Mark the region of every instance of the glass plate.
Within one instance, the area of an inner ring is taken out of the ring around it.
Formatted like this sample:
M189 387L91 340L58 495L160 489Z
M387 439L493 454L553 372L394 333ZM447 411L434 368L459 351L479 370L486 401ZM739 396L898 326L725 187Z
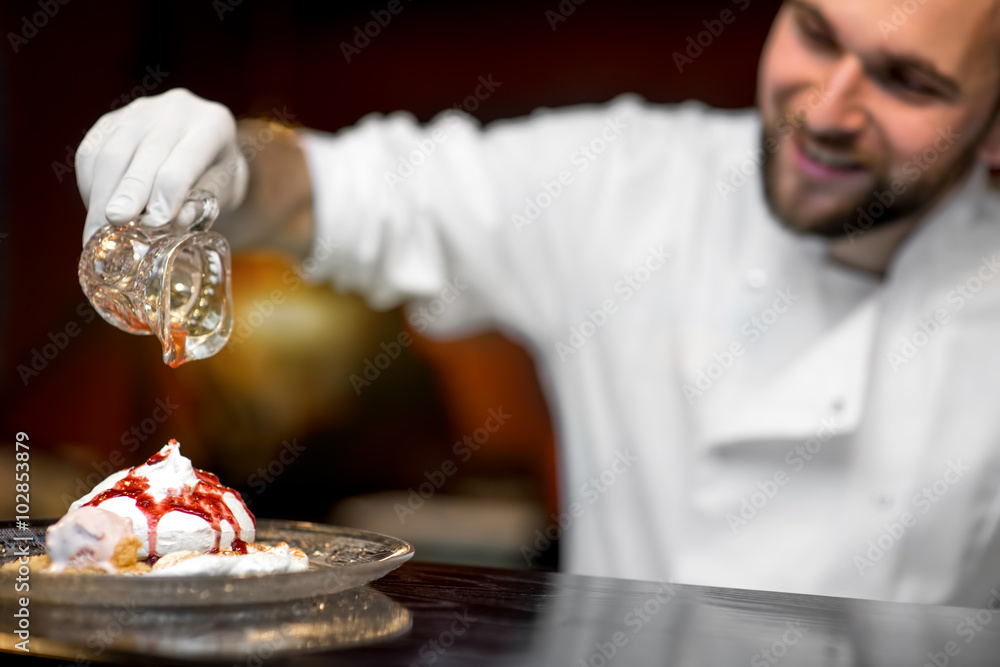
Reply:
M61 659L71 664L118 663L129 665L150 664L150 655L175 660L226 661L230 664L256 666L271 664L273 656L337 650L385 641L405 633L412 627L412 615L407 609L384 594L363 585L328 596L295 601L241 606L162 607L146 609L124 602L116 606L90 606L30 603L30 654L35 657ZM3 653L25 655L16 645L24 639L11 631L0 631L0 664L7 664ZM0 600L0 616L13 620L18 609L14 600Z
M144 608L229 606L293 601L332 595L377 579L403 564L414 554L413 546L401 540L372 532L313 523L258 519L256 543L273 545L283 541L304 551L310 559L308 571L264 575L159 577L31 573L28 593L16 591L12 573L0 571L0 600L29 596L31 603L51 603L63 605L118 606L130 603ZM32 521L28 532L17 528L12 521L0 521L0 565L14 560L22 545L28 544L30 554L44 553L44 530L54 520ZM27 534L32 538L25 541L15 540Z

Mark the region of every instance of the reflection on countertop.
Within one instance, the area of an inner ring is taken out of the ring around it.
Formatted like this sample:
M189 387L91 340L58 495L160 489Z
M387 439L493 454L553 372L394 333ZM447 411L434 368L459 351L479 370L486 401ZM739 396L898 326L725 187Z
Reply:
M32 605L30 647L32 655L64 659L83 664L94 662L133 663L138 655L171 659L247 662L253 657L260 663L277 656L336 649L380 641L403 634L411 627L412 617L408 610L385 595L364 585L334 595L287 603L230 607L168 608L143 608L140 601L125 601L119 606L93 607L46 604ZM0 650L11 651L19 640L16 635L0 632ZM4 617L12 618L15 608L13 601L5 601L0 609Z

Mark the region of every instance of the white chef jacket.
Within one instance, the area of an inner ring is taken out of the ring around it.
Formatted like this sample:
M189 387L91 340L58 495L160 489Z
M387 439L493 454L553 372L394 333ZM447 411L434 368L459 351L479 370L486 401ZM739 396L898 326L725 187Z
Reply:
M447 114L422 127L406 114L371 116L335 135L304 131L302 141L314 187L315 256L305 263L315 278L365 295L376 308L408 301L417 328L452 336L493 325L524 343L532 354L557 422L563 506L547 533L562 536L564 570L582 574L900 601L978 604L1000 580L1000 279L1000 208L980 165L909 239L892 261L884 280L829 261L825 240L789 232L767 211L757 155L761 126L757 113L715 111L696 103L657 107L629 95L606 104L547 111L482 128L470 119ZM527 560L545 541L524 545Z

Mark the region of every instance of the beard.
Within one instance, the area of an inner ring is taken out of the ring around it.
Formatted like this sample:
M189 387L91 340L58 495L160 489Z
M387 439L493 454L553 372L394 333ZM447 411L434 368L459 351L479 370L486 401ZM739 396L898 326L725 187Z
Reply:
M765 198L772 215L791 231L828 238L835 238L861 229L868 231L887 226L928 210L946 196L953 186L964 178L976 163L977 149L980 143L978 139L959 148L958 156L948 164L944 164L947 152L935 152L934 164L927 164L918 154L910 162L920 173L915 179L909 169L906 179L891 177L886 168L874 170L868 186L862 192L844 195L834 206L819 214L799 210L792 194L783 196L779 188L779 152L769 153L763 169L763 182ZM810 133L803 127L802 132L809 135L815 144L843 150L846 142L843 137ZM772 129L773 124L767 123L761 133L761 148L794 140L792 136L782 136ZM800 184L803 190L809 187L808 183Z

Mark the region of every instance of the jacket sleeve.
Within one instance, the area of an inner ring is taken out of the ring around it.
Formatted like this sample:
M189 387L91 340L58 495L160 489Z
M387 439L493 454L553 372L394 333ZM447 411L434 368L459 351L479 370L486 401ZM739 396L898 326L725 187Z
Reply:
M337 289L361 293L374 308L385 308L411 301L411 323L440 330L470 329L544 313L547 300L556 297L548 274L559 273L560 243L573 233L560 213L568 202L595 196L596 172L602 168L595 149L609 150L628 124L623 118L636 110L636 101L627 98L608 105L537 112L526 118L499 122L483 128L467 116L449 111L423 127L407 114L371 115L335 134L306 131L300 136L313 183L315 228L312 256L305 265L311 278L330 281Z
M469 117L448 111L423 127L407 114L371 115L335 134L305 131L301 138L313 183L315 232L312 257L305 262L309 277L364 296L374 308L388 308L404 302L410 305L410 322L419 332L459 334L491 326L535 338L539 327L554 331L571 312L576 317L580 304L566 304L571 294L585 294L587 279L614 256L627 233L624 227L633 211L644 208L643 198L660 197L674 177L659 166L666 157L678 169L684 169L683 141L697 142L703 107L687 105L671 110L649 106L632 96L623 96L609 103L539 111L523 118L497 122L483 128Z

